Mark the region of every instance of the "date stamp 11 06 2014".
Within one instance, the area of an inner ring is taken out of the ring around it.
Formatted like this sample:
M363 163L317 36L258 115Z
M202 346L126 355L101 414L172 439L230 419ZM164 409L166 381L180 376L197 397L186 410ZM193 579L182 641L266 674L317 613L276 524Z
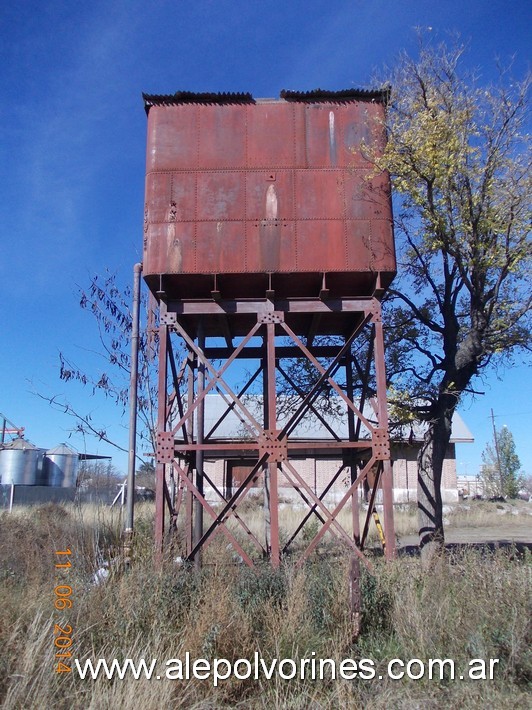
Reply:
M71 649L72 643L72 626L61 619L61 623L54 623L54 645L55 659L57 663L55 668L55 672L60 673L67 673L72 671L69 661L72 655ZM54 603L55 609L62 612L67 609L71 609L73 604L72 595L72 587L64 583L55 586L54 593L55 598ZM62 575L61 582L64 582L69 571L72 566L70 558L72 551L69 549L60 551L56 551L57 561L55 567L58 573Z

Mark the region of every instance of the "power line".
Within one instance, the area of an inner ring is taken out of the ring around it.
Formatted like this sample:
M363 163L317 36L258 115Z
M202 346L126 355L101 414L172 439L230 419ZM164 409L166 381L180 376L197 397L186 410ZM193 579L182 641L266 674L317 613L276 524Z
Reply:
M516 412L510 413L504 413L497 415L493 415L493 410L491 410L492 414L486 418L490 419L504 417L519 416L523 416L532 415L532 411L527 412L515 413Z

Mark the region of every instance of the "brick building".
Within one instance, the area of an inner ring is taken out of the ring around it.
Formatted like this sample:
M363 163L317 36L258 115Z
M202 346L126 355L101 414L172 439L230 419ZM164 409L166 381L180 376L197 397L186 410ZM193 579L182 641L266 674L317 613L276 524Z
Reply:
M417 456L424 432L422 423L397 429L393 434L391 450L394 484L394 501L398 503L415 501L417 496ZM293 463L301 475L316 494L320 495L331 479L342 465L341 454L316 457L311 450L311 441L326 441L330 436L325 424L316 416L306 420L292 432L290 439L309 441L309 450ZM218 489L227 493L246 477L257 460L236 456L225 460L205 460L205 474ZM451 440L449 444L444 464L442 494L444 502L450 503L458 500L456 461L456 444L473 442L473 436L457 412L453 419ZM219 395L207 395L205 406L205 423L207 432L216 427L215 437L219 440L232 440L245 435L240 419L233 409L220 423L219 419L228 407ZM326 496L327 501L339 500L347 489L349 472L344 470ZM325 420L341 437L347 437L345 417L328 415ZM300 501L299 495L287 482L281 472L279 476L280 495L285 498ZM259 412L262 406L261 398L251 396L246 401L246 406ZM205 486L207 498L214 501L218 499L207 479ZM359 437L364 439L364 426ZM369 420L372 414L364 412ZM256 487L262 487L259 479Z

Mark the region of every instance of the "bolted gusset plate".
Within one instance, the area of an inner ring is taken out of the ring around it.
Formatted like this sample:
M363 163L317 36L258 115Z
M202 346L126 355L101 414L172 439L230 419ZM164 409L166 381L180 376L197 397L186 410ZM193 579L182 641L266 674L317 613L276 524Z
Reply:
M279 439L278 437L280 433L278 430L263 430L258 440L260 457L267 455L270 462L281 462L287 460L287 442L286 437Z
M172 432L157 432L157 463L172 463L174 456L174 437Z
M373 452L376 460L386 460L390 458L390 449L388 433L386 429L374 429L372 439L373 447Z
M257 318L259 323L263 323L267 324L270 323L279 324L284 322L284 313L279 311L273 311L267 312L259 313Z

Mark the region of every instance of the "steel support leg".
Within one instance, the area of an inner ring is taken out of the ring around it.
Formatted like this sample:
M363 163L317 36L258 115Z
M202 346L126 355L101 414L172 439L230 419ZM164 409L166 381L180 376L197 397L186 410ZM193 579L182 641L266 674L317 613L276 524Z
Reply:
M382 321L379 317L375 323L375 363L376 373L379 426L387 432L389 431L386 391L384 344ZM393 508L393 483L391 462L389 457L383 460L382 484L385 534L386 539L385 554L387 559L393 559L396 554L396 547Z
M205 399L203 395L205 387L205 365L200 358L198 362L197 379L197 395L199 402L197 409L197 429L196 440L199 448L196 454L196 487L199 493L204 496L204 451L202 447L204 443L205 423ZM196 496L194 504L194 532L193 541L195 547L203 535L203 507L199 499ZM205 339L203 325L201 320L198 329L198 350L203 353L205 346ZM194 558L194 563L197 570L201 567L201 552L199 549Z
M193 496L190 484L187 483L185 505L185 535L186 555L189 556L193 548L192 531L193 533ZM194 355L189 348L187 356L188 369L187 386L187 411L191 411L194 399L194 374L195 370ZM194 434L194 421L191 416L186 422L187 440L193 442ZM187 469L188 476L192 482L192 467L189 462Z
M267 351L266 371L267 393L267 417L266 428L272 431L277 429L276 384L275 347L275 323L266 323L267 337L266 347ZM274 568L278 567L280 562L279 520L278 479L278 464L274 460L268 463L269 475L269 507L271 542L271 563Z
M158 388L158 403L157 434L166 431L167 421L167 356L169 332L166 325L161 324L159 328L159 357ZM156 499L155 522L155 536L156 562L160 564L162 559L165 519L165 496L164 492L165 478L165 464L158 461L156 467Z

